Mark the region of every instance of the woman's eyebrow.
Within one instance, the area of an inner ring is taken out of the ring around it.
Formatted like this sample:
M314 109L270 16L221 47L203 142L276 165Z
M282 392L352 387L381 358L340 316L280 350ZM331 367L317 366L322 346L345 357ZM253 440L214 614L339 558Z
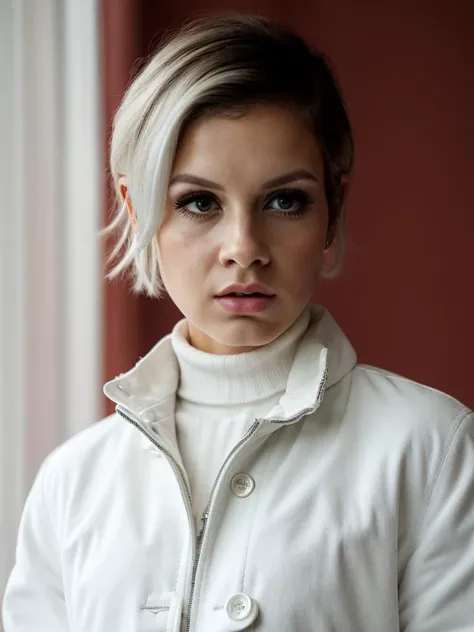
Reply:
M318 179L310 172L304 169L299 169L289 173L268 181L264 183L263 188L271 188L277 186L283 185L298 180L310 180L318 183Z
M263 184L262 188L266 189L286 184L298 180L310 180L318 183L318 179L310 172L304 169L299 169L289 173L268 181ZM184 173L173 176L170 181L170 186L171 186L177 183L186 183L211 188L222 191L225 189L219 184L209 180L189 174Z

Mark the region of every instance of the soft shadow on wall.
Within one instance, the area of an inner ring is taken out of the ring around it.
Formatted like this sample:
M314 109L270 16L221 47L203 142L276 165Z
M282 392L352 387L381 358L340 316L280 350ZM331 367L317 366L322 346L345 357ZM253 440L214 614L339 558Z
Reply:
M470 182L474 168L474 124L469 108L474 99L474 85L469 79L474 63L471 26L474 22L474 3L458 1L454 3L397 1L355 3L350 0L335 0L279 2L274 0L223 2L176 1L159 3L134 0L103 0L103 17L106 133L109 140L111 118L140 58L148 56L166 30L178 27L183 20L204 11L233 10L257 13L282 20L331 57L340 79L354 130L357 157L348 208L349 247L344 271L339 279L321 283L315 299L327 305L355 345L361 362L378 365L441 389L474 407L474 392L470 366L474 351L472 328L474 267L472 253L474 215L470 210ZM123 280L105 284L105 358L104 381L131 367L182 316L170 301L133 297ZM110 402L105 403L107 414L114 410ZM107 199L113 200L108 187Z

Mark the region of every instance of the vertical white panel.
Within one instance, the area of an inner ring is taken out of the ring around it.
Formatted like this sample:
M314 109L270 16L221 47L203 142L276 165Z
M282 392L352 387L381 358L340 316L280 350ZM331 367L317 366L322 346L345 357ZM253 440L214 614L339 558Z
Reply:
M26 377L24 347L26 328L25 273L26 256L25 239L25 213L23 179L24 167L23 84L21 80L21 71L23 63L21 42L23 38L22 25L22 3L1 2L0 7L0 83L2 90L0 101L0 335L0 597L3 591L8 571L13 562L16 530L26 488L25 473Z
M66 260L65 305L66 309L66 368L67 382L65 395L67 432L71 435L99 418L101 397L100 326L101 321L100 242L94 237L102 225L103 199L103 146L102 103L100 85L101 75L98 8L97 0L63 0L64 14L64 68L65 108L64 112L65 130L65 206L68 210L65 230Z
M63 239L64 208L62 196L62 88L59 71L61 23L57 0L44 0L41 5L33 0L23 0L23 63L21 71L24 87L23 94L22 123L24 130L24 170L23 185L25 228L26 289L27 411L27 479L31 481L44 457L65 435L63 427L62 393L64 389L63 349L63 315L61 243Z
M0 294L0 599L13 562L18 524L25 498L39 465L56 446L100 417L101 340L100 259L97 233L102 221L102 132L98 11L97 0L0 0Z

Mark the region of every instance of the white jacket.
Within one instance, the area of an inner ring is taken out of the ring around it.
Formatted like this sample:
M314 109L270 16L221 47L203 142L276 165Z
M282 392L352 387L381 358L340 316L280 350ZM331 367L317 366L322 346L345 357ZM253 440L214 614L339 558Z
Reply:
M131 371L105 385L105 393L117 403L117 414L91 426L54 450L43 463L26 502L19 532L16 563L6 589L3 610L5 632L178 632L180 626L198 632L219 632L247 629L262 632L466 632L474 630L474 415L451 397L385 371L357 364L354 350L330 315L320 307L312 308L314 320L298 350L283 398L266 419L257 419L223 462L212 492L199 538L194 529L187 482L176 444L173 413L178 375L169 337L165 337Z

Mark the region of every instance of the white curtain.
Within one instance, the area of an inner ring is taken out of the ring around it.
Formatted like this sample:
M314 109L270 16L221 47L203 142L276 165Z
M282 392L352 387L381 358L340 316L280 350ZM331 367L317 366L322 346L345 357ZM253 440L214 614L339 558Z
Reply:
M17 530L23 504L39 465L54 447L101 417L101 280L100 243L96 235L102 223L103 195L103 129L100 89L101 74L99 37L100 31L98 0L0 0L0 600L14 559Z

